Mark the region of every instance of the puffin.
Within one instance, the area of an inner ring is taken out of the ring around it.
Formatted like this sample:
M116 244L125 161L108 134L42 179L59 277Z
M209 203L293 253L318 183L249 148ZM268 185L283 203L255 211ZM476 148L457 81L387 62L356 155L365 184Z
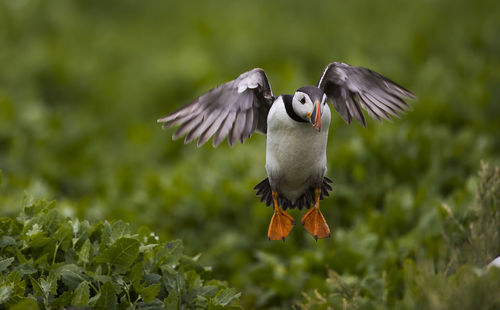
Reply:
M230 147L238 140L242 143L255 132L266 135L266 178L255 186L256 193L267 206L273 206L273 212L267 234L269 240L285 240L295 224L294 218L285 210L295 208L308 210L300 219L304 229L316 239L331 237L330 229L319 207L319 202L327 196L332 189L332 180L325 176L327 169L327 159L326 152L329 128L332 118L329 102L348 125L354 119L366 128L366 120L362 109L379 122L383 119L390 121L391 117L399 117L411 108L405 100L415 98L414 94L400 85L372 70L339 62L334 62L327 65L316 84L300 87L292 94L273 95L270 83L264 70L260 68L255 68L238 76L234 79L210 90L193 101L164 117L157 120L164 128L179 126L171 138L176 139L185 136L184 143L189 143L196 139L198 148L212 138L212 147L217 147L226 137Z

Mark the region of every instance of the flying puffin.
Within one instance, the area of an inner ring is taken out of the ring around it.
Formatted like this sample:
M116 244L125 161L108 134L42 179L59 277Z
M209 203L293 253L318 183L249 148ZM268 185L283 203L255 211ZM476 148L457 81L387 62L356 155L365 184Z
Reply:
M331 101L335 109L348 125L354 119L366 127L366 122L361 108L378 121L382 119L391 120L391 116L398 117L411 107L403 100L415 98L413 93L392 81L369 69L338 62L334 62L327 65L315 86L304 86L296 90L293 95L287 94L274 96L268 79L263 69L256 68L242 74L235 79L219 86L205 93L191 103L158 120L165 128L178 125L180 126L173 135L174 140L186 135L185 144L198 138L197 145L201 146L213 137L212 143L214 147L218 146L226 136L230 146L239 139L242 143L256 131L267 135L266 148L266 170L268 177L254 187L258 195L268 206L273 205L274 212L268 230L268 239L273 240L284 240L294 226L294 218L284 210L291 208L308 209L301 221L306 230L316 239L330 237L330 230L319 208L319 201L330 194L332 181L325 176L327 168L326 151L328 131L331 120L331 113L327 102Z

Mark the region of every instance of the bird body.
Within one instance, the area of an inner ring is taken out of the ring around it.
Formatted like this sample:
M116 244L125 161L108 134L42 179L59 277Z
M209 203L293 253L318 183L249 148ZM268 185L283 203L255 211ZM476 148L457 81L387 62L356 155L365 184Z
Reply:
M390 120L392 115L398 117L410 106L402 99L415 97L411 92L379 74L366 68L351 66L344 63L335 62L327 65L316 86L304 86L296 90L293 95L274 96L268 79L263 69L256 68L242 74L235 79L219 86L198 97L195 101L158 120L164 127L179 126L172 138L176 139L185 135L185 144L198 138L198 146L204 145L211 137L214 148L226 138L231 147L237 139L243 142L256 131L267 135L266 152L266 169L268 177L255 186L257 194L265 204L273 206L273 213L267 237L271 240L284 240L294 226L294 219L284 210L288 208L309 209L301 220L304 227L315 239L330 237L330 230L319 208L319 201L329 195L331 180L326 177L326 150L331 113L327 103L331 101L332 105L346 123L350 124L353 119L366 126L362 108L373 118Z
M322 116L322 125L321 131L315 130L309 123L296 121L289 117L286 110L283 96L279 96L272 106L269 112L267 122L266 159L266 169L271 187L279 188L281 193L293 203L309 188L314 185L320 185L326 172L326 148L328 136L328 132L331 116L330 109L326 106ZM311 150L318 150L312 153Z

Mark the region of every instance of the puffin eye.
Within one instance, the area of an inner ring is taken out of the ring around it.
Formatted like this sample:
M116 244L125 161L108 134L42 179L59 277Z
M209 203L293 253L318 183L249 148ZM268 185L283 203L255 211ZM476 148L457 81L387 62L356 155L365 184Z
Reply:
M303 104L305 104L306 100L305 101L305 97L303 97L300 99L300 103Z

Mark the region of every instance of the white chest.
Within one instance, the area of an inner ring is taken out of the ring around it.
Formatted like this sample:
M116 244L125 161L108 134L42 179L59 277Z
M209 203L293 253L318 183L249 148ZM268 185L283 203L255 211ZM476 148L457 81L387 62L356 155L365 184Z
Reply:
M329 107L325 106L322 117L321 131L317 131L310 123L304 123L298 122L290 118L286 112L281 96L272 106L268 116L267 124L268 122L266 153L266 169L271 185L277 186L282 193L292 201L298 198L305 190L311 186L310 182L319 179L321 180L326 171L326 149L329 127L331 116Z

